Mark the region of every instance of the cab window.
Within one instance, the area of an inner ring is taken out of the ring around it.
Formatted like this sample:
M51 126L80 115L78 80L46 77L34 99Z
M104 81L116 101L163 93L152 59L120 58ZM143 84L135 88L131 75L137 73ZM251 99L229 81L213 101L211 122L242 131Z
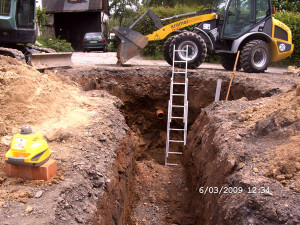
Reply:
M17 23L18 27L23 28L34 28L34 21L35 15L34 17L35 12L34 7L35 9L35 0L18 0L17 5Z
M3 16L8 16L10 15L11 1L12 0L1 0L0 5L0 15Z
M229 6L227 11L227 15L225 23L224 32L223 36L226 38L236 38L240 36L245 33L255 25L255 20L254 11L255 7L254 3L256 3L252 0L232 0Z
M272 14L271 13L269 2L268 0L257 0L256 11L256 23L258 23L263 20L268 16Z

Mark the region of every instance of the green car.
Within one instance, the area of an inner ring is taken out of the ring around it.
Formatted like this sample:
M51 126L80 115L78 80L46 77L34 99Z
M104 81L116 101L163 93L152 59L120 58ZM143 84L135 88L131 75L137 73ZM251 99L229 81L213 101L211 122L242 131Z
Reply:
M103 34L104 33L98 32L94 32L90 33L86 33L83 38L82 43L84 51L84 52L87 51L87 52L95 50L101 50L105 52L107 52L107 43Z

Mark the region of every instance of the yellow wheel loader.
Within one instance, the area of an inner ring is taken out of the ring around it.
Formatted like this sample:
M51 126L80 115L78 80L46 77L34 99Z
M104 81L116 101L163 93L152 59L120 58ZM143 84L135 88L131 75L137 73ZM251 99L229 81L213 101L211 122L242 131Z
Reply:
M41 69L53 67L67 66L71 66L71 59L72 53L58 53L51 49L41 48L29 45L35 43L36 39L36 20L35 16L36 2L35 0L0 0L0 55L10 56L31 65L37 69Z
M292 54L294 47L292 43L292 36L290 28L271 16L274 12L270 0L220 0L215 3L213 9L203 11L177 15L169 18L161 19L150 9L146 12L129 27L114 27L113 32L115 33L119 43L117 56L119 63L123 64L136 55L148 44L148 41L153 41L165 39L169 34L174 33L165 43L163 49L163 54L166 61L171 65L173 58L173 46L175 45L176 50L183 50L188 49L188 68L197 68L204 60L207 54L207 49L216 54L220 55L223 67L227 70L232 70L234 66L235 58L238 51L242 51L238 62L237 69L242 69L246 72L251 72L255 73L264 72L267 68L270 62L275 62L284 58ZM135 25L148 15L152 19L157 29L152 33L145 36L136 31L132 30ZM185 61L186 55L179 51L175 53L175 61ZM184 17L184 19L163 26L162 21L178 18ZM191 25L196 25L192 31L186 31L181 29ZM185 66L181 63L175 62L175 66L180 67Z

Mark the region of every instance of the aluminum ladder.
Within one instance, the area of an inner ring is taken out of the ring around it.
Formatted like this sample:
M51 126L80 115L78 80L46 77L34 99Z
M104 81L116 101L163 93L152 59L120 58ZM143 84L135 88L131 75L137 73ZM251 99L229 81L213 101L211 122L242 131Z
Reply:
M184 50L176 50L174 44L173 51L173 56L172 75L170 85L170 99L168 103L168 113L167 130L166 147L165 162L165 166L174 166L179 164L172 163L168 163L169 154L182 155L182 152L174 151L170 151L170 143L177 143L186 145L187 128L188 118L188 100L187 102L188 84L187 72L188 64L188 47ZM171 125L172 120L182 120L182 127L178 128L172 128ZM175 71L175 63L185 63L185 71ZM170 139L173 132L182 132L182 139L178 140ZM186 55L185 61L175 61L175 56L176 52ZM179 108L183 109L183 115L177 116L172 115L175 108ZM174 86L183 86L183 93L174 93ZM182 99L177 99L181 103L174 103L174 97ZM184 81L181 80L184 79Z

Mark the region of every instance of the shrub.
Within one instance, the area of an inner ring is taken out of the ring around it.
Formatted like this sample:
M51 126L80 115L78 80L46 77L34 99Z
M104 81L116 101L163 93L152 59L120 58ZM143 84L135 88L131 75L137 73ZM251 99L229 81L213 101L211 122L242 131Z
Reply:
M43 46L39 46L39 47L50 48L58 52L73 52L74 50L71 45L72 44L66 41L67 40L62 40L58 38L56 38L54 34L48 34L46 31L45 27L46 25L49 21L49 14L46 13L46 9L44 8L37 7L36 11L36 15L38 22L38 24L41 30L41 35L37 37L37 42L38 42Z
M46 33L45 31L42 35L37 37L37 41L43 46L41 47L49 48L53 49L58 52L73 52L74 50L71 45L72 44L66 41L67 40L62 40L58 38L57 39L54 35L48 34L44 34Z

